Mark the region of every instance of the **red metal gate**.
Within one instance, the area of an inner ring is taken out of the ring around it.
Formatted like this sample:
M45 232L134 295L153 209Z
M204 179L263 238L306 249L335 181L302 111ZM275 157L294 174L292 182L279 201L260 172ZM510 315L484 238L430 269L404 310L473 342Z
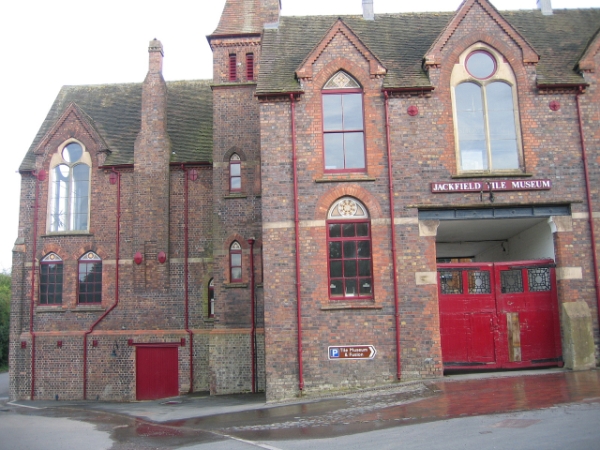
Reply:
M562 356L554 264L552 260L499 263L474 263L438 264L439 305L443 363L446 369L470 368L487 369L530 367L562 365Z
M178 372L178 347L174 346L138 346L136 349L136 396L137 400L151 400L176 396L179 394Z

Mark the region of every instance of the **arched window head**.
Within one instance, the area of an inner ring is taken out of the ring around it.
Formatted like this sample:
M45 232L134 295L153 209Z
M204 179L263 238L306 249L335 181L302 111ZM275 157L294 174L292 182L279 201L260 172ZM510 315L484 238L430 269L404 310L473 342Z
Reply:
M362 91L358 82L344 71L339 71L328 80L322 91L323 133L325 171L334 172L358 172L366 170L365 145Z
M454 111L458 172L496 172L519 171L523 166L516 91L516 81L513 71L501 55L493 49L482 44L476 44L465 51L459 58L459 63L454 66L451 79Z
M60 147L51 160L51 185L50 189L48 227L49 232L87 231L89 227L89 199L90 187L91 159L89 154L79 142L71 141Z
M102 259L95 253L90 251L83 255L79 260L78 283L78 301L80 304L101 303L102 297Z
M208 317L210 318L214 318L215 314L215 302L214 283L214 279L209 280L208 289Z
M40 300L40 304L47 305L58 304L62 304L63 276L63 260L55 253L50 253L42 259L40 266L40 291L39 296Z
M327 230L328 255L329 295L332 300L373 299L373 287L370 222L367 209L363 204L351 197L343 197L335 202L331 207L328 213Z
M242 249L240 244L236 240L231 244L229 253L230 259L229 261L230 265L230 283L238 282L242 282Z
M230 181L229 185L230 189L230 192L237 192L241 191L242 186L241 179L241 160L239 156L235 153L230 157L229 166L229 177Z

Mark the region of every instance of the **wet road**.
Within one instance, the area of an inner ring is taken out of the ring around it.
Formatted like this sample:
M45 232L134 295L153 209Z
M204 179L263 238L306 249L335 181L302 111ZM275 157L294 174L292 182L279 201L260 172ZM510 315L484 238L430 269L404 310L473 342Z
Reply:
M500 378L454 379L450 378L391 389L358 393L337 398L300 403L278 405L227 414L220 414L158 422L116 413L110 410L111 404L87 404L36 410L7 405L0 410L0 449L45 448L51 447L4 447L8 442L5 437L17 438L21 432L30 440L37 431L37 420L56 420L71 424L73 433L96 437L97 447L86 444L85 448L110 448L114 450L162 448L213 449L241 449L256 448L279 449L320 448L350 450L354 448L559 448L580 449L595 448L600 439L600 370L582 372L560 372L536 375L514 375ZM200 409L202 400L189 399L172 405L173 410L197 405ZM60 449L81 448L77 446L61 445ZM151 415L150 407L146 404L144 413ZM103 438L109 438L112 446L107 446ZM95 425L93 432L87 428L90 423Z

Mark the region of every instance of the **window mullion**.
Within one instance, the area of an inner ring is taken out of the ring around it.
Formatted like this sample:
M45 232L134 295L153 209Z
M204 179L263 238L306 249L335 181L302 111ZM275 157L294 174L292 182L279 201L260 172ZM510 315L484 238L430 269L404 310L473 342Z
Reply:
M488 112L487 93L486 85L481 85L483 108L482 112L484 121L484 130L486 147L487 157L487 171L493 171L492 162L491 139L490 133L489 118Z

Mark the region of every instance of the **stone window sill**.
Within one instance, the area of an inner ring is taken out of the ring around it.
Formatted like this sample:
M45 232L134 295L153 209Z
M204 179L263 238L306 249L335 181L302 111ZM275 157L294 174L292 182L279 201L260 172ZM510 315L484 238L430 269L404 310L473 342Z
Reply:
M248 283L225 283L224 282L223 287L227 289L242 288L246 288L248 287Z
M534 175L530 173L526 173L519 171L512 171L510 172L473 172L457 174L451 176L452 179L475 178L496 178L503 177L507 178L514 177L531 177Z
M44 305L36 306L35 311L37 313L64 313L67 309L63 309L62 305L58 304L60 305Z
M321 177L322 178L317 178L313 181L316 183L342 182L348 182L367 181L372 182L376 181L376 177L371 177L365 174L328 174Z
M327 306L324 306L320 308L323 311L348 310L381 310L382 306L375 305L373 302L366 301L359 301L357 302L340 302L340 304L333 304L333 302Z
M229 194L224 196L223 198L227 199L246 198L247 198L247 194L241 193L232 193L234 194Z
M102 312L106 311L106 308L101 306L100 304L96 305L79 305L72 309L72 311L79 312Z

